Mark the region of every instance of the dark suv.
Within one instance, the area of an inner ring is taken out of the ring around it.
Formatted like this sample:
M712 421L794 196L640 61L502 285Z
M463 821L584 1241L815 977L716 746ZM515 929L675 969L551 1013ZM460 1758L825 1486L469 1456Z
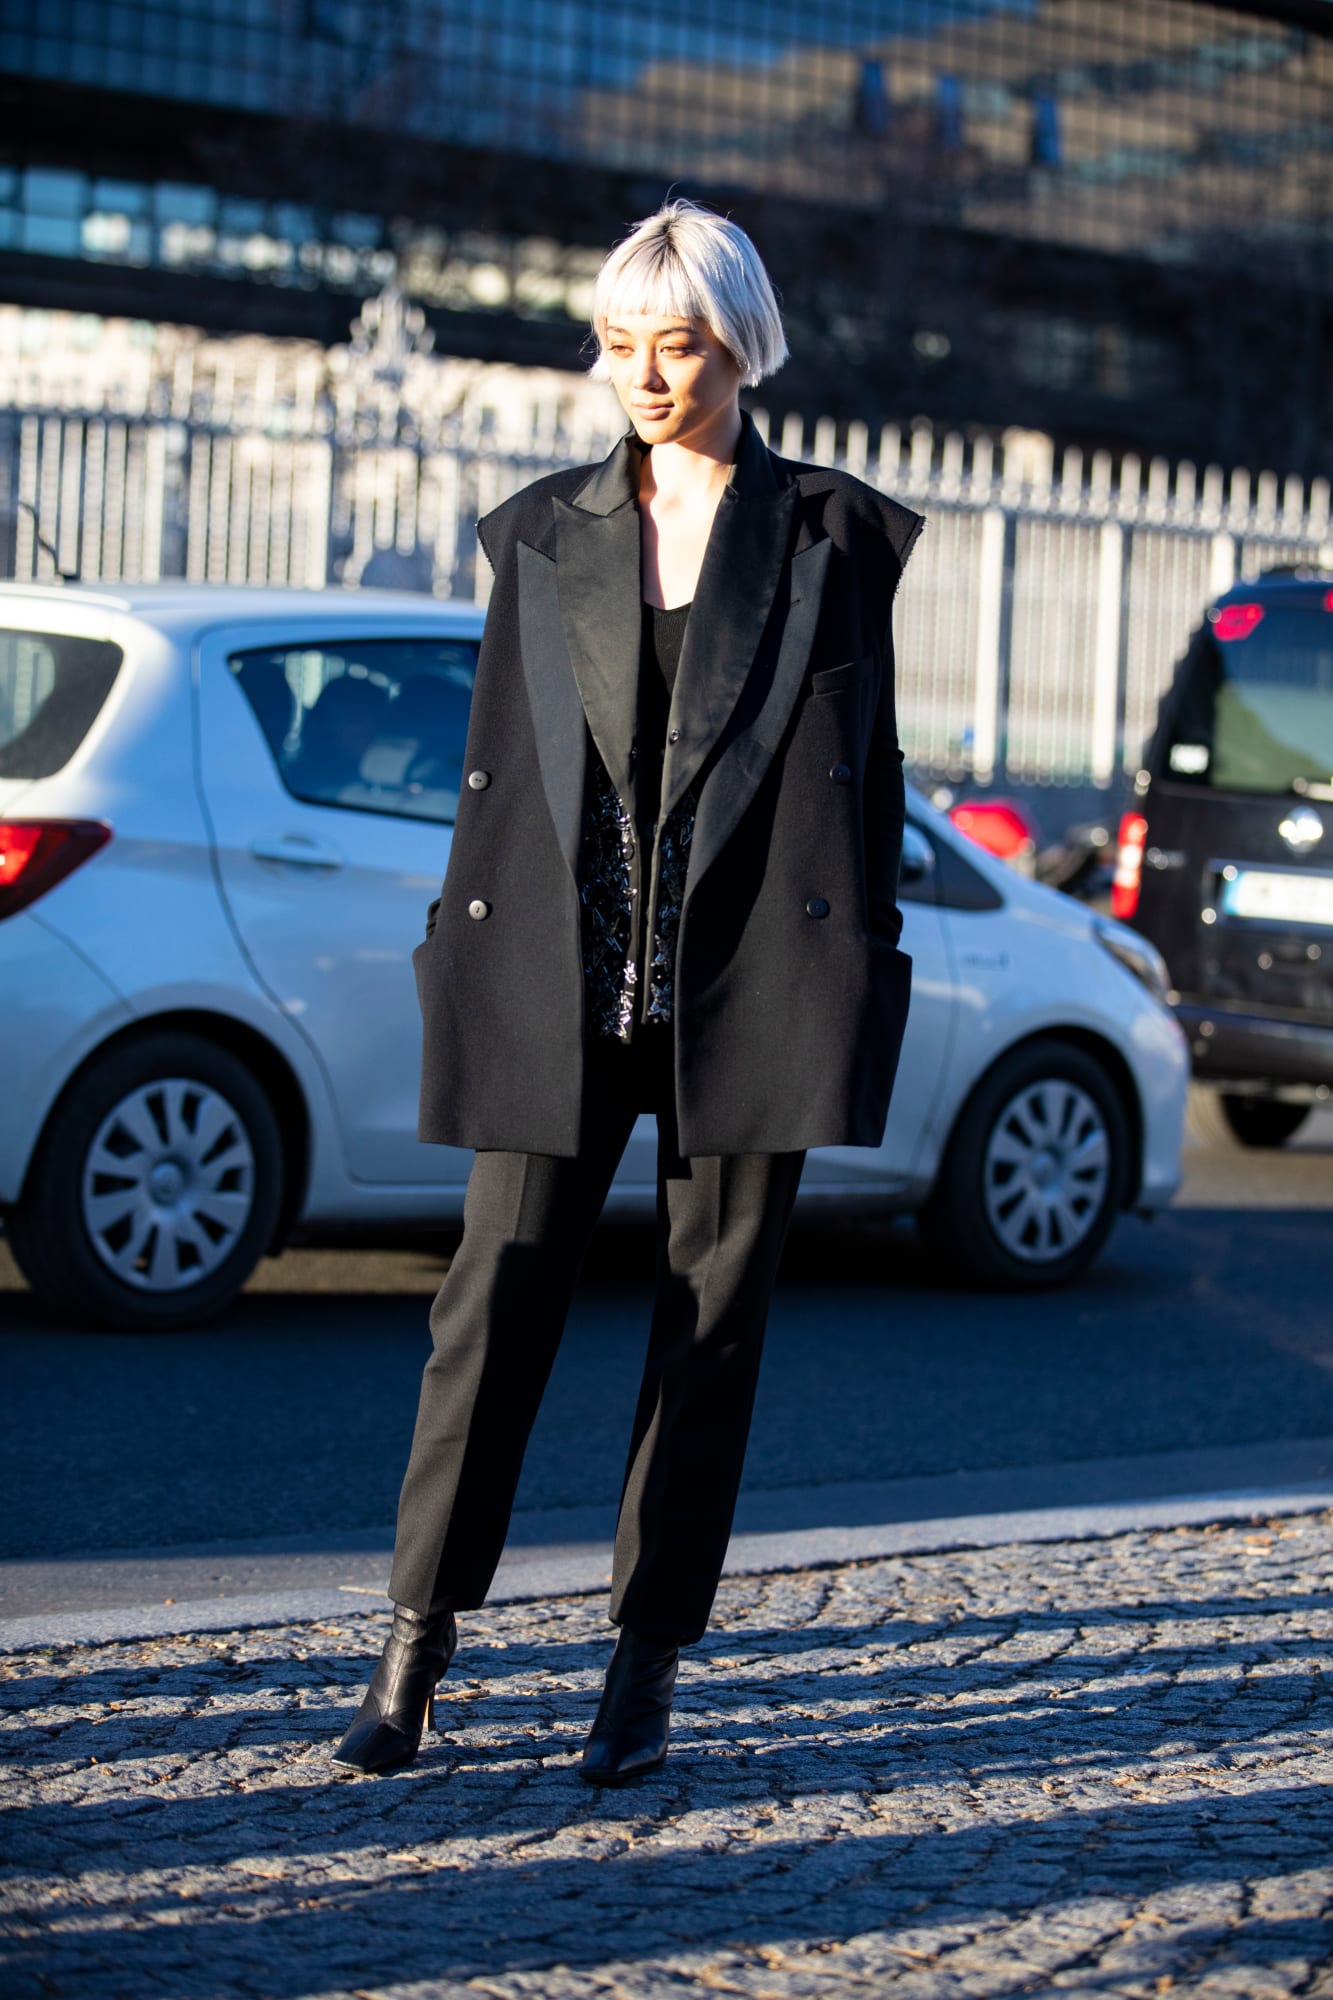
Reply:
M1221 595L1194 636L1164 698L1131 809L1122 820L1112 909L1156 943L1171 972L1173 1006L1192 1043L1195 1079L1216 1087L1231 1131L1248 1146L1280 1146L1333 1088L1333 571L1300 569L1270 571Z

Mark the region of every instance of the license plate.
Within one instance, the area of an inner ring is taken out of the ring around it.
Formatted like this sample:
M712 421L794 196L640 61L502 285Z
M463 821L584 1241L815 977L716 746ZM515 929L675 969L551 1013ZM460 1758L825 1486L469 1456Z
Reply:
M1233 878L1222 882L1221 907L1226 915L1244 919L1310 924L1333 927L1333 875L1283 873L1240 869Z

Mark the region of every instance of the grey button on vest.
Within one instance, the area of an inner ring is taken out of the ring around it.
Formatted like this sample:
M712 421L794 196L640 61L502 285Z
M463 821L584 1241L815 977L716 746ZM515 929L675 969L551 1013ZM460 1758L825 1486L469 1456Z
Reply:
M469 774L468 783L473 790L480 791L486 789L491 781L491 773L481 770L475 770Z
M829 775L831 780L837 785L846 785L851 782L852 774L850 767L843 763L836 763L830 770Z
M819 920L825 918L830 914L830 904L824 897L814 896L807 901L806 908L808 915Z
M469 903L468 913L471 918L478 921L486 919L491 914L491 904L481 899L475 899Z

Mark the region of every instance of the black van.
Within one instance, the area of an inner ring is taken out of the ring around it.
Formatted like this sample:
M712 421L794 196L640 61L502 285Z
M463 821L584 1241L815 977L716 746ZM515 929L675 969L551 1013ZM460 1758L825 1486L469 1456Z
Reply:
M1333 1090L1333 572L1316 568L1273 570L1228 591L1208 610L1165 694L1132 809L1122 819L1111 910L1147 935L1166 958L1173 984L1172 1003L1191 1041L1196 1079L1217 1087L1227 1121L1242 1144L1280 1146Z

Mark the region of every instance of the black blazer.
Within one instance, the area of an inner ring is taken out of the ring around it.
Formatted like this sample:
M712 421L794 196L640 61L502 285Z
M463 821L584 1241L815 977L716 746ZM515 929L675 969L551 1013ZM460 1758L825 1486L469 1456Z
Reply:
M896 901L904 811L902 760L895 727L891 609L898 582L924 518L845 473L786 461L768 450L748 415L703 560L673 694L661 803L664 817L692 785L698 802L676 953L675 1066L681 1151L686 1155L792 1151L825 1144L880 1144L908 1006L910 974ZM480 522L479 533L495 574L470 718L464 783L446 878L413 958L424 1023L419 1138L458 1146L574 1155L579 1138L584 1022L578 859L588 765L593 749L626 799L641 626L639 442L631 430L600 466L564 469L521 490Z

